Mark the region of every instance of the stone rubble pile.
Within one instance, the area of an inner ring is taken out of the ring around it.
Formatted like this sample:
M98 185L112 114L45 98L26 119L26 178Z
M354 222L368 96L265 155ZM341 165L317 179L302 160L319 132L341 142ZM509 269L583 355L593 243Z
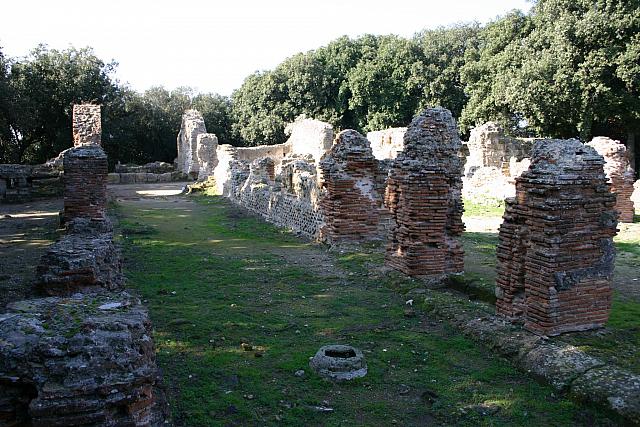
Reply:
M324 213L325 226L322 231L322 239L330 243L343 242L354 242L370 240L378 237L378 226L383 208L382 196L377 190L376 186L377 162L372 153L369 141L355 130L345 130L338 134L331 149L323 158L320 163L323 179L324 196L320 202L320 206Z
M616 232L617 216L615 209L615 197L611 192L603 169L604 160L594 149L575 140L547 140L538 142L533 148L531 168L516 179L516 198L508 200L503 223L500 228L499 236L496 297L496 307L498 314L524 323L526 329L544 335L556 335L564 332L590 329L602 326L607 322L611 301L611 282L615 257L615 251L612 239Z
M611 184L611 191L616 193L616 208L620 214L619 221L632 224L634 216L634 202L630 199L634 190L634 172L630 165L627 155L625 145L618 141L603 137L597 137L587 144L594 148L605 160L604 170Z
M438 279L449 273L463 272L463 249L457 238L462 234L464 227L461 218L463 210L461 196L463 160L458 156L461 146L455 121L448 110L441 108L433 108L426 110L413 119L404 137L404 151L397 156L390 172L385 199L395 221L387 246L385 261L387 265L408 275Z

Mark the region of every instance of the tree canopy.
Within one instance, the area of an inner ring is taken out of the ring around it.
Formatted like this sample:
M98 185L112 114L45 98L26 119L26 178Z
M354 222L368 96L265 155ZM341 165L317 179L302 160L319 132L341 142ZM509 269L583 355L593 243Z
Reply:
M352 128L362 132L407 124L416 113L427 106L439 105L451 109L465 135L474 126L489 120L500 122L509 133L545 137L579 137L586 140L594 135L610 136L632 144L640 130L640 0L538 0L527 15L515 10L483 26L473 23L425 30L411 37L365 35L357 38L341 37L320 48L289 57L273 69L251 73L230 98L214 94L199 94L187 87L169 90L157 86L139 94L113 77L116 63L99 60L90 48L57 50L38 45L26 58L6 58L0 48L0 161L36 163L53 156L71 144L71 106L77 102L100 102L103 106L103 140L110 159L126 162L171 161L176 155L175 140L183 111L190 107L202 111L208 130L216 134L220 142L241 145L275 144L285 142L284 126L301 114L331 123L338 130Z

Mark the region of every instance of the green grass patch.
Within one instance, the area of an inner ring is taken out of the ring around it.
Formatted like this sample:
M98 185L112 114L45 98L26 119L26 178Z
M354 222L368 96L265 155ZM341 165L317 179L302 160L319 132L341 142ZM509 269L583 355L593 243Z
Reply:
M556 395L551 388L536 383L487 350L476 345L446 324L429 317L416 303L416 316L406 317L406 299L395 290L406 291L420 284L402 275L378 272L383 253L378 249L329 253L240 211L221 197L197 197L195 203L177 206L159 201L156 208L125 201L118 209L124 238L125 267L129 285L137 290L148 305L155 329L154 336L159 364L163 370L174 424L181 426L238 425L303 425L307 426L390 425L566 425L605 422L606 416ZM369 375L350 383L332 384L312 374L307 363L321 345L344 342L362 349L369 365ZM495 407L491 415L483 415L477 407ZM306 373L301 377L294 375L299 369ZM320 407L333 409L324 413Z
M485 204L481 204L467 199L463 200L464 210L464 215L468 216L481 217L502 217L505 208L504 201L494 200L489 201L489 203Z

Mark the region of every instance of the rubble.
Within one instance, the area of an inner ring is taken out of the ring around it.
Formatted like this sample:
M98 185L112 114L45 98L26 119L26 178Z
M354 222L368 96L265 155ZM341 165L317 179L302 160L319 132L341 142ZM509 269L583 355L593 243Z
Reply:
M617 216L615 209L615 196L611 194L603 168L604 160L594 149L575 140L543 140L534 145L531 167L516 180L516 199L507 199L507 206L499 234L496 298L497 313L510 319L523 321L526 329L545 335L556 335L564 332L591 329L604 325L608 318L612 296L611 284L615 255L612 239L616 232Z

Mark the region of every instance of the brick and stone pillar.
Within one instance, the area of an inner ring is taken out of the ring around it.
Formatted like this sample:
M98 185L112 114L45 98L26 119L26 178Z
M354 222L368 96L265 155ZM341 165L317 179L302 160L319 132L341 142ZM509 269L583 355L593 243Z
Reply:
M101 145L101 106L92 104L77 104L73 106L73 140L76 147L83 144L92 144Z
M384 200L392 213L395 223L390 234L386 252L386 264L409 275L439 280L446 274L463 272L464 267L463 248L457 239L465 229L461 219L463 208L461 197L463 161L459 156L461 145L456 124L450 112L443 108L429 108L414 118L404 137L404 149L396 158L390 171Z
M107 187L107 156L99 145L93 144L84 144L69 150L65 153L63 161L64 169L64 217L65 223L77 217L101 220L106 218Z
M531 166L516 181L516 197L508 200L499 235L496 296L497 313L516 321L523 321L526 329L545 335L555 335L565 332L591 329L604 325L608 318L612 296L611 284L615 255L612 239L616 232L617 218L615 200L603 169L604 160L594 149L576 140L544 140L534 144Z
M631 198L634 188L634 173L629 161L625 145L615 140L605 137L597 137L587 144L594 148L605 160L604 171L608 178L611 185L611 191L616 194L616 209L620 214L619 221L632 224L634 216L634 203Z
M323 158L319 164L324 181L322 185L327 190L320 203L326 224L322 231L322 238L330 242L355 242L371 240L378 237L378 228L383 201L376 187L376 175L378 171L378 163L373 154L369 142L364 136L353 130L345 130L338 134L331 149Z

